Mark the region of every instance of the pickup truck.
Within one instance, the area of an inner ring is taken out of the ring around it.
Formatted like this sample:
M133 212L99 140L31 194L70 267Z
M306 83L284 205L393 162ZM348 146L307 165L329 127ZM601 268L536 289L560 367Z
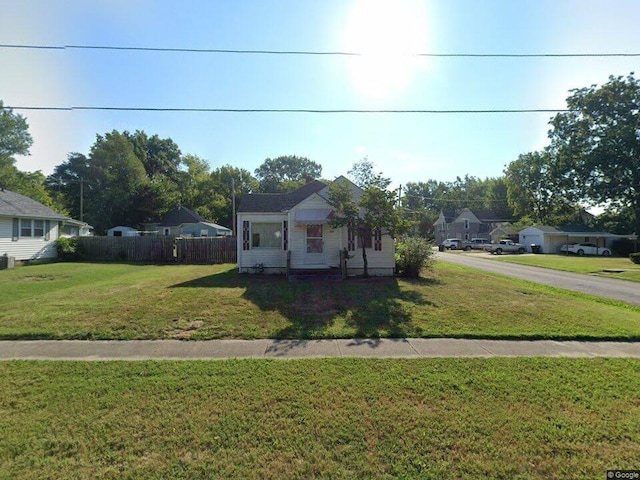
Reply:
M474 238L463 242L462 248L466 251L473 250L471 249L478 250L483 250L487 248L491 245L491 240L484 238Z
M493 243L485 249L487 251L493 254L512 253L516 253L523 254L526 250L524 245L514 242L510 240L502 240L498 243Z

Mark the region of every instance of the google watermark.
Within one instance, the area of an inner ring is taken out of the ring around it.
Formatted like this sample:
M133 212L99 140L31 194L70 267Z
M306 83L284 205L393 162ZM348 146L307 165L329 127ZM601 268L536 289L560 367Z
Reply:
M614 479L635 480L640 480L640 470L607 470L607 479Z

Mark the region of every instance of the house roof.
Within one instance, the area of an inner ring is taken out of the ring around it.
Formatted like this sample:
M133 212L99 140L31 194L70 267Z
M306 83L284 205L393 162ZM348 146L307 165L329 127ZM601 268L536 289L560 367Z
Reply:
M242 198L238 207L238 212L280 213L289 210L293 207L313 194L318 192L327 186L319 180L314 180L289 193L267 193L245 194Z
M471 212L481 221L485 222L496 221L501 220L495 213L492 209L470 209Z
M209 221L195 212L183 206L180 206L166 213L159 225L163 227L175 227L187 223L200 223L198 222L208 223Z
M543 225L538 226L527 227L529 228L534 228L539 230L544 233L555 234L575 234L598 235L611 235L610 233L598 230L587 226L579 225L574 225L556 226L558 227Z
M203 225L207 226L211 228L214 228L218 230L230 231L232 230L228 228L221 225L210 222L197 222L196 224L190 223L186 225Z
M37 218L57 220L61 221L68 220L68 217L58 213L43 204L23 195L4 189L0 189L0 216L6 216L24 218Z

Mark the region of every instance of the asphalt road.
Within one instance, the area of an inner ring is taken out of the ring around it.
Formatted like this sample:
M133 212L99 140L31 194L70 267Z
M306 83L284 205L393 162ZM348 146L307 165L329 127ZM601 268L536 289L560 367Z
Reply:
M640 283L583 274L572 273L536 267L519 265L510 263L481 258L471 254L455 254L443 252L438 252L436 258L440 260L503 275L590 294L621 301L640 306Z

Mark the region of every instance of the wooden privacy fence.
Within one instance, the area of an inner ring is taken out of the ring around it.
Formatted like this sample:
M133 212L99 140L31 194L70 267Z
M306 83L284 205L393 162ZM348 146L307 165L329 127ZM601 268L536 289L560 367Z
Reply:
M237 248L236 237L175 238L177 237L148 236L144 237L79 237L79 247L85 259L91 261L136 261L160 263L205 263L216 264L237 262Z

